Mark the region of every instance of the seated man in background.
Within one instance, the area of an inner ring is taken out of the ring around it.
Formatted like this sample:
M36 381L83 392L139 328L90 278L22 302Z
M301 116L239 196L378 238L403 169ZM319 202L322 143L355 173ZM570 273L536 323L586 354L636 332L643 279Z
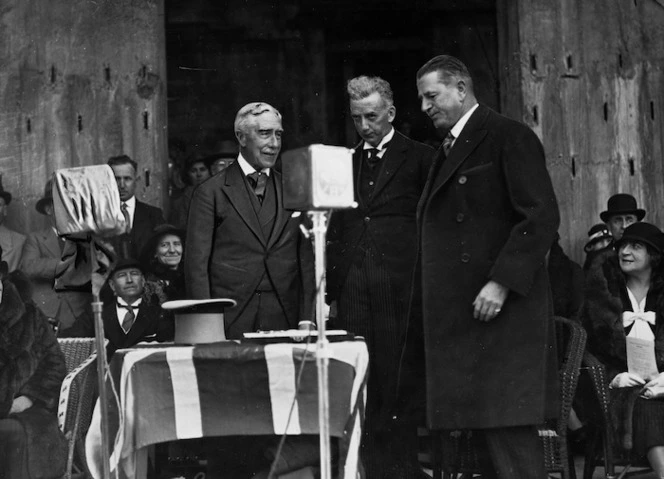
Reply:
M4 190L0 180L0 246L4 253L3 261L7 262L9 273L19 268L24 245L26 239L24 235L10 229L4 224L8 213L8 208L12 200L12 194Z
M112 299L104 301L102 314L105 336L109 342L107 349L109 356L118 349L128 348L145 341L172 341L174 336L174 324L172 314L161 309L158 296L145 294L145 280L143 270L138 261L130 258L122 258L116 265L111 272L107 283L113 293ZM79 318L70 329L62 334L71 337L91 337L95 336L94 323L94 317L90 315Z
M78 317L92 314L91 305L92 297L90 293L71 291L55 292L54 287L56 269L61 263L62 250L64 246L65 240L59 237L55 228L55 218L54 214L51 181L46 184L44 195L36 204L36 209L39 213L48 217L50 223L48 227L29 235L24 247L21 265L21 269L30 279L34 285L33 299L35 303L47 317L55 319L61 331L70 327Z

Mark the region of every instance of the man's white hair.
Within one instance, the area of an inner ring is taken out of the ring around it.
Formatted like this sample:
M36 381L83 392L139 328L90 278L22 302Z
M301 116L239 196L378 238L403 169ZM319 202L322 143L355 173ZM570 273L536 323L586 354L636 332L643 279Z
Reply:
M251 119L267 112L272 112L281 120L282 116L278 110L272 106L264 102L251 102L244 106L237 112L234 123L234 130L236 134L240 132L242 133L246 133L246 129L249 124Z

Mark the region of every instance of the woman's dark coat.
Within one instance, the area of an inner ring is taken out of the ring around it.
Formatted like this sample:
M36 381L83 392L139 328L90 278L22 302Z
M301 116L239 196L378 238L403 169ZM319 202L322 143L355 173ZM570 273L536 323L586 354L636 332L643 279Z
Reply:
M618 374L627 371L626 336L622 321L622 314L625 309L620 294L625 294L626 283L616 255L609 255L602 261L595 262L586 274L585 297L580 316L582 323L587 331L587 348L606 368L609 382ZM612 390L611 399L611 412L613 416L614 437L623 448L631 449L632 411L641 388L621 388ZM655 352L658 371L664 371L664 292L661 285L652 284L646 300L648 310L654 310L656 314L655 337Z
M9 417L20 421L26 431L28 446L28 463L31 477L38 478L60 477L64 472L67 450L66 442L57 425L57 408L61 384L66 374L65 360L46 317L31 303L22 301L17 290L11 282L3 281L4 289L0 306L0 420ZM34 402L33 406L22 413L8 415L13 401L17 396L26 396Z

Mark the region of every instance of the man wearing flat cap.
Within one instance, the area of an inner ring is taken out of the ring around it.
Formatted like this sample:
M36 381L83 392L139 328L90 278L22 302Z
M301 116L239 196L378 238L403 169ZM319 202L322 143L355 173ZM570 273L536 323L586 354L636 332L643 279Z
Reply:
M105 335L109 342L107 348L109 356L119 349L132 347L140 342L165 341L171 341L174 336L174 327L172 313L162 310L157 294L148 295L145 290L145 280L142 267L137 260L130 258L122 258L114 266L108 278L108 284L113 293L112 299L104 301L102 312L102 317ZM95 333L93 315L88 315L78 319L65 335L69 337L93 337Z
M21 264L21 270L31 279L34 288L33 295L33 300L47 317L56 319L61 331L71 327L78 317L92 314L91 305L92 297L90 293L73 291L55 292L54 285L56 270L62 263L61 258L65 240L59 237L55 228L55 220L52 193L52 182L48 181L45 188L44 195L36 204L35 208L39 213L48 217L49 221L49 227L28 235L23 252Z
M8 213L8 208L12 200L12 195L3 189L0 175L0 246L3 252L3 260L7 263L9 272L15 271L19 267L26 237L19 233L8 228L4 223Z

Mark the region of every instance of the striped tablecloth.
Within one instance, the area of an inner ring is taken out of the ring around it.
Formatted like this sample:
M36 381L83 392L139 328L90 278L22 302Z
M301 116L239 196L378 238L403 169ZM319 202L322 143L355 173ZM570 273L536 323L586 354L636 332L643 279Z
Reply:
M149 346L117 351L110 364L109 397L108 405L110 430L112 440L111 471L117 470L119 479L138 477L144 466L145 447L159 442L209 436L283 434L318 434L318 408L317 375L315 355L316 344L281 343L264 345L227 342L193 346ZM330 343L329 383L330 387L330 434L340 438L340 478L353 479L357 477L358 453L365 400L368 355L365 343L360 341ZM101 442L99 404L97 403L86 442L88 464L95 478L101 478L100 455ZM296 398L297 371L304 360L304 369L299 390Z

